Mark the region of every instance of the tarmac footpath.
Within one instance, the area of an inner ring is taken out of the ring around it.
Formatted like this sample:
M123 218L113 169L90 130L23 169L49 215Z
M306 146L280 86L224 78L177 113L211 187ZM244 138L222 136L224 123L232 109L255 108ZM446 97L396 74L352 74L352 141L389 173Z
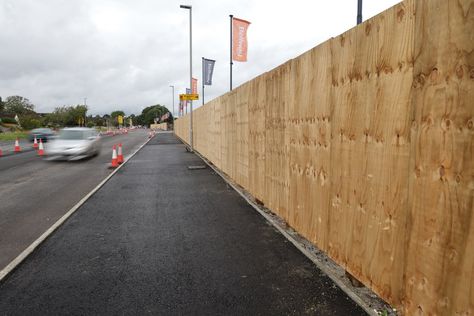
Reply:
M61 314L84 315L139 315L143 314L162 315L365 315L364 311L357 305L309 260L303 255L210 168L191 170L187 166L206 165L199 157L186 151L184 146L173 134L160 133L145 146L52 235L0 284L0 315L54 315Z

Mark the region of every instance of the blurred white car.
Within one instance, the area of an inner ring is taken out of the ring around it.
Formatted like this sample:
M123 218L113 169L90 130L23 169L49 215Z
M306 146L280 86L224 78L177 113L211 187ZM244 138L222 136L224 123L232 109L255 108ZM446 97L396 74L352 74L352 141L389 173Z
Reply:
M45 151L48 160L64 159L69 160L77 160L100 154L101 146L101 138L98 132L95 129L78 127L76 128L65 128L59 131L58 136L46 146Z

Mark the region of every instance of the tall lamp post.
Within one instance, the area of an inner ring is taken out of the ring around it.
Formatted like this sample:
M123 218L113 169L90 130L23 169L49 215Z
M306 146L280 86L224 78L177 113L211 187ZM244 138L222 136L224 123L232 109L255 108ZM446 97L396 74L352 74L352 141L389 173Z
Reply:
M362 23L362 0L358 0L358 4L357 19L357 25Z
M192 89L192 6L190 5L180 5L180 8L189 10L189 30L190 38L189 42L190 48L190 79L189 77L190 82L189 85L190 89ZM190 101L190 125L189 129L190 147L190 152L193 152L193 103L194 102Z
M175 109L174 106L174 85L172 85L168 86L172 88L172 108L173 124L174 122Z
M85 126L86 122L86 113L88 112L85 112L84 115L84 121L83 125L85 128L86 124ZM84 97L84 106L87 106L86 101L87 101L87 97Z

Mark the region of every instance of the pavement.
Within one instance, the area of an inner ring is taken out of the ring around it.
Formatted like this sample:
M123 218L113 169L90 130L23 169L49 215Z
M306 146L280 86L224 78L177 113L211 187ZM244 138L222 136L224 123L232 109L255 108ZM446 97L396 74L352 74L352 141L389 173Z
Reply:
M78 315L139 314L172 315L365 315L364 311L288 241L210 168L190 170L188 166L206 165L199 157L186 151L184 146L171 133L159 133L131 159L62 226L52 235L10 275L0 283L0 315L46 315L67 314Z

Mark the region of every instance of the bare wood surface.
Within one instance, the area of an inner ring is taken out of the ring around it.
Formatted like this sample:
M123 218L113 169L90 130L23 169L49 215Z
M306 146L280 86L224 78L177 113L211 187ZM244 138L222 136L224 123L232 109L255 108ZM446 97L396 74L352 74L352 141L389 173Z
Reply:
M325 252L352 275L407 315L469 315L474 313L474 69L474 0L406 0L371 19L199 108L195 122L195 142L197 150L301 234ZM188 141L188 116L177 119L175 131L184 141Z

